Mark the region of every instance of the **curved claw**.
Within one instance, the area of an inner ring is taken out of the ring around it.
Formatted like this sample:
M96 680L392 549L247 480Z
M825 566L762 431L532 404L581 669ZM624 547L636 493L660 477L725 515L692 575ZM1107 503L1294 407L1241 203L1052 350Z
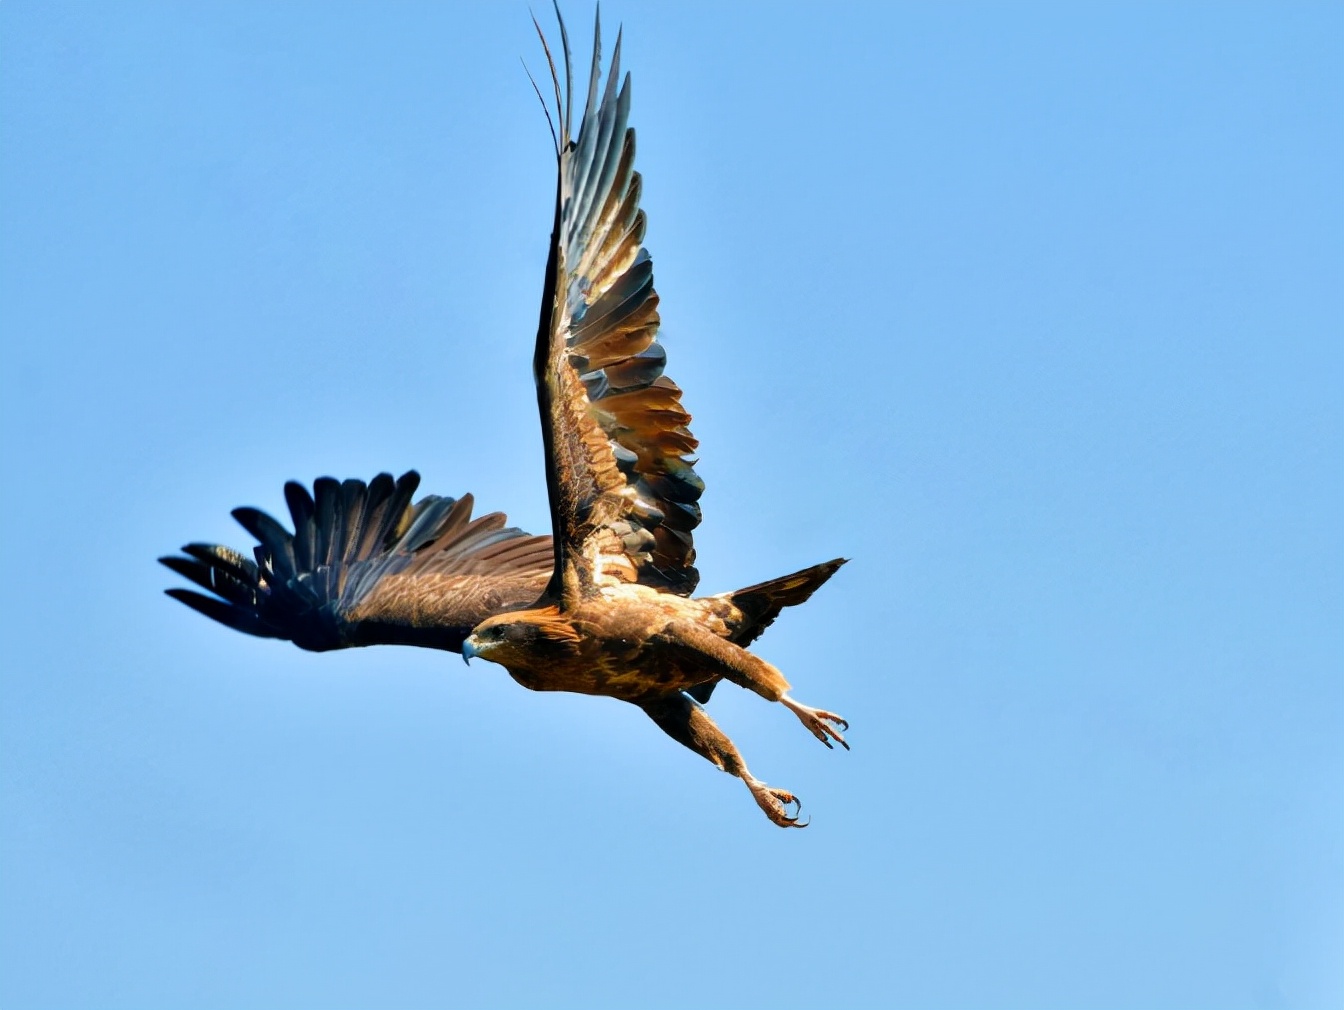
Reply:
M850 746L838 730L831 729L831 734L836 741L840 743L845 750L850 750ZM842 729L848 730L848 724L841 720L836 720Z

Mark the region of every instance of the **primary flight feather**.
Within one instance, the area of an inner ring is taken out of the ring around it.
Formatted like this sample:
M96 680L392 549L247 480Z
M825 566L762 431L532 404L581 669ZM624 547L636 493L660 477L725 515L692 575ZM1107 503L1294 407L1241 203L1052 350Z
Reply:
M295 532L257 509L236 509L233 516L258 540L253 559L220 545L191 544L162 562L212 595L174 587L167 594L237 631L284 639L313 651L379 644L417 645L498 662L527 689L612 696L639 706L671 737L745 782L761 809L779 826L800 826L797 798L754 777L733 744L701 707L723 678L786 706L829 748L848 726L837 714L797 703L780 671L746 649L786 606L801 604L845 562L839 559L732 593L692 598L698 583L693 542L703 485L689 456L697 447L677 385L663 373L666 357L658 338L659 317L634 156L629 77L620 77L620 34L603 84L599 22L584 105L574 132L570 45L561 19L564 86L543 35L554 91L558 173L554 222L533 359L545 453L553 536L529 536L495 513L471 519L472 498L415 497L419 476L379 474L373 481L318 479L311 492L293 481L284 488Z

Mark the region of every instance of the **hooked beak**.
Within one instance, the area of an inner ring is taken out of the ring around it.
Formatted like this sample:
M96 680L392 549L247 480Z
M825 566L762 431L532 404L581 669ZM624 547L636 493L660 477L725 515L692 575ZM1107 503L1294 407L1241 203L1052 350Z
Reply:
M477 648L473 635L466 638L463 643L461 651L465 663L469 666L469 661L480 654Z

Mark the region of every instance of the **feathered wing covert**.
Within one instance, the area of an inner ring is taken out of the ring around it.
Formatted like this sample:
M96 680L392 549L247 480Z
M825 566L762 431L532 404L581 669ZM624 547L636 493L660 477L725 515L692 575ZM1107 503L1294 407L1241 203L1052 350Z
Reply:
M471 519L472 496L456 499L431 495L411 502L421 478L412 470L396 480L384 472L371 482L318 478L312 495L297 481L286 484L285 495L295 528L292 534L268 514L253 508L237 508L232 515L259 541L252 559L222 545L188 544L183 556L163 557L159 561L213 595L175 588L166 593L226 626L252 635L287 639L312 652L376 644L418 645L457 651L472 628L489 616L536 601L554 570L550 536L532 536L509 526L500 512Z

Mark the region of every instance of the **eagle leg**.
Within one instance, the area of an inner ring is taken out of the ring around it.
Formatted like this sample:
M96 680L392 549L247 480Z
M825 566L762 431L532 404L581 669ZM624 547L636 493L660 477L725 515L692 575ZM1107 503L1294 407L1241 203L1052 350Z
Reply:
M781 827L806 827L808 822L798 820L802 803L789 791L771 787L752 776L736 747L701 707L684 694L677 694L644 702L640 705L659 727L675 740L704 757L721 769L742 779L749 789L758 805L771 821Z
M677 621L668 626L666 634L699 653L697 665L729 680L771 701L781 702L796 715L808 730L829 748L833 749L832 739L848 750L849 746L840 733L848 728L848 722L834 713L801 704L789 695L790 685L777 668L747 650L689 621Z

